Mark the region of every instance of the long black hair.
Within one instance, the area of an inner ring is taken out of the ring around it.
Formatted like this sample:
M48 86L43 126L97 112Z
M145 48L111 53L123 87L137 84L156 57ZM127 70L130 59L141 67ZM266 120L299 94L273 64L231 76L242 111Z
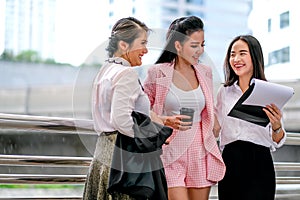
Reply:
M177 56L177 52L175 48L175 41L179 41L182 45L190 35L195 32L200 30L204 31L204 25L203 21L199 18L195 16L190 16L188 17L182 17L175 20L170 24L167 34L167 41L165 46L161 54L158 59L157 58L156 64L160 63L171 62L175 59L175 63Z
M258 78L256 79L266 80L266 78L264 72L264 59L263 55L262 48L259 42L254 36L250 35L239 35L233 39L228 48L227 51L224 63L224 70L225 82L224 87L233 85L235 81L237 81L239 77L236 75L232 68L230 64L230 60L231 50L233 45L236 41L241 40L247 43L249 50L253 66L253 73L252 78Z

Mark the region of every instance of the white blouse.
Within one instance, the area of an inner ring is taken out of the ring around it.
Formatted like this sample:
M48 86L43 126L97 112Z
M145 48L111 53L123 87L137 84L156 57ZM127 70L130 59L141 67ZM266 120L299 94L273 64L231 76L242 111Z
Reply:
M223 87L222 85L219 89L217 96L216 103L216 107L215 111L219 122L221 127L220 136L220 146L222 150L225 145L238 140L248 141L256 144L264 146L269 147L271 151L275 151L277 147L278 148L282 146L286 139L286 133L283 138L278 144L272 140L272 130L270 122L266 127L261 126L236 118L228 116L227 115L238 100L242 95L242 91L236 82L231 86Z
M99 133L104 132L108 132L117 130L123 134L133 137L134 133L132 128L133 122L131 115L133 110L141 112L147 115L150 115L150 103L148 97L144 92L141 85L139 83L139 79L137 71L125 60L121 58L110 58L101 68L95 79L92 96L92 112L95 130Z

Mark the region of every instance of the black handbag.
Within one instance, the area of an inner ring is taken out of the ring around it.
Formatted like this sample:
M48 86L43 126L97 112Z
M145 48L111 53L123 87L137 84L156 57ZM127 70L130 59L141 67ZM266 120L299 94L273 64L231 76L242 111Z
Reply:
M172 134L173 130L170 128L151 121L150 117L139 112L133 111L132 115L134 123L133 127L134 133L134 139L118 132L112 159L111 169L110 171L108 192L111 194L114 192L118 192L126 194L137 199L154 199L167 200L167 185L163 165L160 156L162 152L162 146L168 137Z

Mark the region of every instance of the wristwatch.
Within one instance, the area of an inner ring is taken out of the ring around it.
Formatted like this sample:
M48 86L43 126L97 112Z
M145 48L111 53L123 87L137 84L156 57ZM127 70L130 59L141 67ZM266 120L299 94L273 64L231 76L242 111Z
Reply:
M276 134L280 133L281 129L283 128L279 127L278 129L272 131Z

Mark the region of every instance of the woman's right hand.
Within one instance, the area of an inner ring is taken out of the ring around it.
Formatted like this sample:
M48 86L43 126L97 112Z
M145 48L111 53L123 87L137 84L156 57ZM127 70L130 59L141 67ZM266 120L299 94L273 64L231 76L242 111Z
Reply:
M162 118L165 126L168 126L174 129L180 130L183 131L190 129L191 129L192 122L185 122L181 120L184 119L189 119L192 117L185 115L175 115L173 116L163 116Z
M183 131L190 129L191 127L192 122L183 122L182 119L189 119L192 117L185 115L176 115L172 116L161 116L159 117L163 120L163 124L172 128L175 129ZM167 145L169 144L171 140L170 137L166 140L165 144Z

